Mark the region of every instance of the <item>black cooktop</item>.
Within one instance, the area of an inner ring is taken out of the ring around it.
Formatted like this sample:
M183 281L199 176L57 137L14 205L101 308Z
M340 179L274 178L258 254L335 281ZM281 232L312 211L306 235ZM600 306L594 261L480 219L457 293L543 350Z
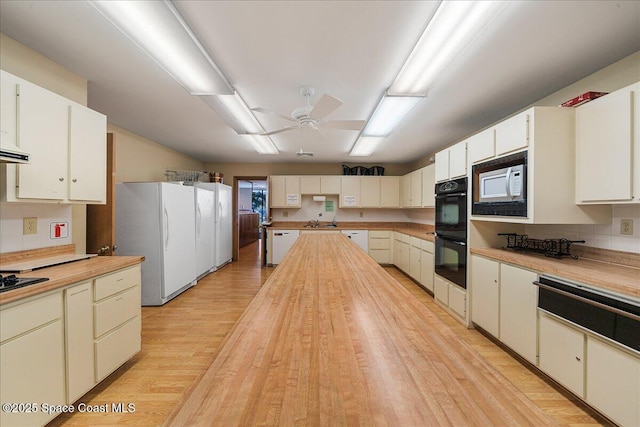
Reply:
M48 278L32 278L18 277L13 274L12 275L6 276L0 275L0 293L30 285L42 282L49 280Z

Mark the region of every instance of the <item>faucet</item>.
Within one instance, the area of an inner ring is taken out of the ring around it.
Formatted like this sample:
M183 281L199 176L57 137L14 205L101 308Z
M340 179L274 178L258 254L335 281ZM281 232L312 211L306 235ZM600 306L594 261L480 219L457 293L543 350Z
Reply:
M334 215L332 222L332 226L337 227L337 225L336 220Z

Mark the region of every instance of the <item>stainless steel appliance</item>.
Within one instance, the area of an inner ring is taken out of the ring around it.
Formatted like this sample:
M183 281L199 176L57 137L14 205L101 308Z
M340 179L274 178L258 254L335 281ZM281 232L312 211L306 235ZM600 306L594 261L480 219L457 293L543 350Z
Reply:
M511 216L527 216L527 151L477 164L472 167L473 187L472 215Z
M467 177L436 184L435 190L436 208L435 228L436 232L435 245L435 273L456 284L466 289L467 243Z
M590 331L619 343L635 351L640 353L640 301L587 287L587 286L548 276L541 275L539 281L533 283L539 287L538 300L538 307L546 311L569 321Z

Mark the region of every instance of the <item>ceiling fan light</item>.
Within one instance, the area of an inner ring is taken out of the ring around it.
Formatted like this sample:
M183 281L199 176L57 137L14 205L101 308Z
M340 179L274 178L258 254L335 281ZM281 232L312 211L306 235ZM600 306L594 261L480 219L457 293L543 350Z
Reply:
M236 119L243 130L235 129L239 133L244 133L257 134L265 132L262 126L255 117L244 101L240 96L237 91L234 91L233 95L218 95L217 97L232 116Z
M384 138L382 137L360 136L354 145L349 154L350 156L359 157L366 157L371 155L375 150L377 146Z
M465 49L506 5L506 1L468 1L456 0L454 1L443 1L434 15L389 89L388 94L405 95L425 95L433 83L438 77Z
M361 136L371 136L384 137L389 135L406 116L423 98L415 96L386 96L385 94L382 98L368 122L363 131Z
M232 94L233 89L217 66L170 1L135 1L97 0L89 2L98 11L179 83L193 95Z
M260 154L279 154L279 151L275 145L268 136L243 134L241 136L247 141L252 148Z

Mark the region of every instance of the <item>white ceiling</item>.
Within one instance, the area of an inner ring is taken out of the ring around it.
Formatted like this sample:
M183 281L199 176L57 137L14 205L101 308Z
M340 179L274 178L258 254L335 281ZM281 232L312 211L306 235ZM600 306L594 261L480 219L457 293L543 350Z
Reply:
M282 153L276 156L259 156L201 99L190 95L85 1L0 1L0 31L89 80L89 107L106 114L111 123L206 162L320 162L407 163L428 155L640 49L640 1L518 1L512 2L439 79L430 94L370 158L354 158L347 155L359 133L352 131L323 129L326 139L293 131L271 137ZM440 2L430 1L173 1L176 6L224 74L251 108L261 107L287 114L306 102L299 92L300 85L315 86L314 104L324 92L343 100L344 104L327 119L367 119L394 78ZM267 132L291 124L279 118L255 113ZM314 158L295 156L299 149L316 152Z

